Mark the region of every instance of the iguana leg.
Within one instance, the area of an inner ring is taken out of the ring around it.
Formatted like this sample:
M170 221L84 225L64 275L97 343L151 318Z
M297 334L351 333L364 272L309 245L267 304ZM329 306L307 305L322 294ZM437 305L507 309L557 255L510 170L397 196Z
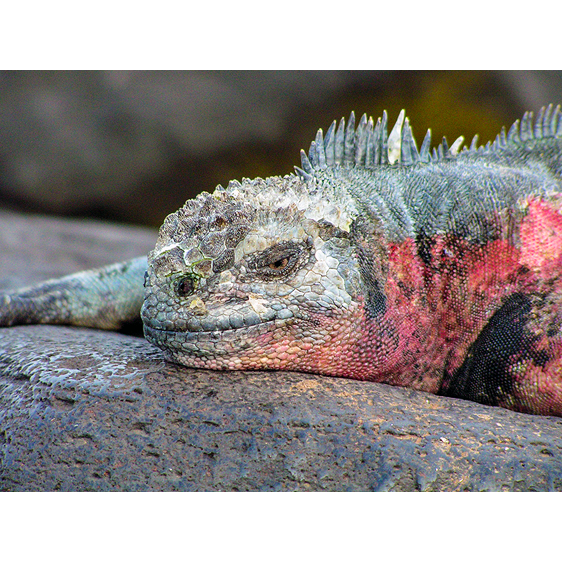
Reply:
M511 295L489 321L469 350L463 364L439 392L443 395L467 399L490 405L502 406L513 410L545 415L562 415L562 294L556 292L546 295L528 295L519 293Z
M140 310L144 296L143 281L147 266L147 257L140 257L132 260L82 272L51 280L14 292L0 295L0 326L9 326L21 324L63 324L105 329L117 329L140 318Z

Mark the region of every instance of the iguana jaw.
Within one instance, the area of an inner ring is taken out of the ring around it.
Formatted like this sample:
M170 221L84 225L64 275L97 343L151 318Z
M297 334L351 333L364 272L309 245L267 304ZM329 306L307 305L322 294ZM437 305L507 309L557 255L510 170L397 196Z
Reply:
M308 319L298 318L276 319L240 328L197 332L162 330L145 323L145 336L149 341L163 350L166 359L189 367L222 370L292 370L368 379L365 363L361 364L358 341L363 333L359 326L362 311L356 310L357 314L330 318L316 314L310 315Z
M147 340L162 349L167 359L186 366L217 369L241 369L264 368L264 362L259 360L267 354L262 350L257 357L253 357L252 348L255 350L265 340L271 340L270 334L286 330L294 320L281 320L277 319L259 323L255 325L219 330L194 332L165 330L145 324L144 329ZM275 352L271 349L270 354Z
M267 283L259 294L247 290L243 284L235 283L229 288L227 283L210 283L183 306L167 308L168 294L148 285L148 296L141 311L146 339L163 350L167 359L191 367L236 370L276 369L305 371L352 376L353 369L348 367L356 350L355 340L365 332L358 324L363 315L356 301L335 303L335 294L330 308L326 299L307 297L302 280L314 265L309 265L284 287L274 287L282 294L274 295L266 293ZM283 294L284 290L291 290L291 282L297 287L292 294Z

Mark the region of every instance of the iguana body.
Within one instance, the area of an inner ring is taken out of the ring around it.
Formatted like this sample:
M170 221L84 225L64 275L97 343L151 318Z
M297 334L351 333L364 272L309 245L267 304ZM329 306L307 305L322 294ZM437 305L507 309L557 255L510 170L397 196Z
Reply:
M164 350L166 358L190 367L218 369L272 369L299 370L387 383L468 399L530 413L562 415L562 119L559 109L547 108L534 123L530 113L486 147L459 150L461 138L449 149L445 141L430 154L429 133L418 151L403 111L389 136L385 116L375 124L364 117L355 131L353 113L348 125L331 126L324 138L320 131L295 175L233 182L210 195L205 192L165 219L155 248L149 255L141 314L147 339ZM46 322L113 328L139 314L145 261L139 260L69 277L6 296L0 302L0 325Z

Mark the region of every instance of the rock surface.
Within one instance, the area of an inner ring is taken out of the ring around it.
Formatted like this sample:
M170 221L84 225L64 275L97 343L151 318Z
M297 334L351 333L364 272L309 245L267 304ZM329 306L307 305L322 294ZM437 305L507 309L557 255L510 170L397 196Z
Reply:
M1 258L0 281L0 290L15 289L50 278L64 275L144 255L153 248L156 240L157 232L148 228L118 225L92 220L60 219L46 216L21 214L0 209L0 254Z
M49 326L28 326L0 329L0 491L203 491L207 490L242 491L361 491L562 490L562 419L528 415L384 385L297 373L273 372L219 372L188 369L163 362L160 352L141 338L94 330ZM90 266L103 264L104 247L114 247L109 240L113 234L123 240L132 233L127 229L99 225L99 252L92 252L92 242L83 248ZM21 217L28 232L49 233L54 248L58 230L69 228L65 221ZM27 279L36 268L43 276L40 247L21 246L18 259L29 253ZM0 252L6 256L6 223L0 220ZM69 243L65 236L60 237L60 257L64 256ZM90 224L90 241L97 239ZM119 250L107 253L116 260ZM47 254L53 268L54 256Z

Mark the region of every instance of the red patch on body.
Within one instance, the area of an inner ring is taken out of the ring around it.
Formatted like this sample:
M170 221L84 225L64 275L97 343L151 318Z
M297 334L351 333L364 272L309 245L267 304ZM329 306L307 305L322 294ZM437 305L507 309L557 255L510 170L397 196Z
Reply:
M506 240L494 240L484 245L479 245L451 235L438 235L433 238L430 251L430 259L427 263L421 260L415 242L411 238L389 248L388 276L385 291L387 298L387 313L370 327L371 341L385 340L384 331L391 331L396 341L392 352L383 361L382 369L390 383L434 392L438 391L445 375L453 372L461 366L471 345L490 318L508 295L532 285L534 274L521 268L520 251Z
M306 368L315 372L365 379L437 393L466 360L469 349L508 296L517 293L532 295L561 291L556 281L562 270L562 218L555 203L529 198L527 213L515 232L510 232L502 217L497 218L502 237L483 244L449 234L434 236L428 243L422 260L415 240L407 239L400 243L388 246L382 284L386 300L384 314L371 315L360 297L354 304L354 310L343 311L340 316L310 315L317 331L326 335L325 341L315 341L305 355ZM544 364L535 364L528 348L522 349L522 358L516 360L511 371L515 386L513 394L505 405L513 409L538 413L552 413L559 407L558 397L562 392L562 342L550 333L559 333L560 299L555 298L552 305L537 312L546 321L526 328L538 338L534 345L537 357L544 357ZM300 341L299 333L293 339Z
M555 203L533 198L528 200L528 211L520 227L521 247L521 263L539 273L540 278L547 279L559 276L562 264L562 217Z

